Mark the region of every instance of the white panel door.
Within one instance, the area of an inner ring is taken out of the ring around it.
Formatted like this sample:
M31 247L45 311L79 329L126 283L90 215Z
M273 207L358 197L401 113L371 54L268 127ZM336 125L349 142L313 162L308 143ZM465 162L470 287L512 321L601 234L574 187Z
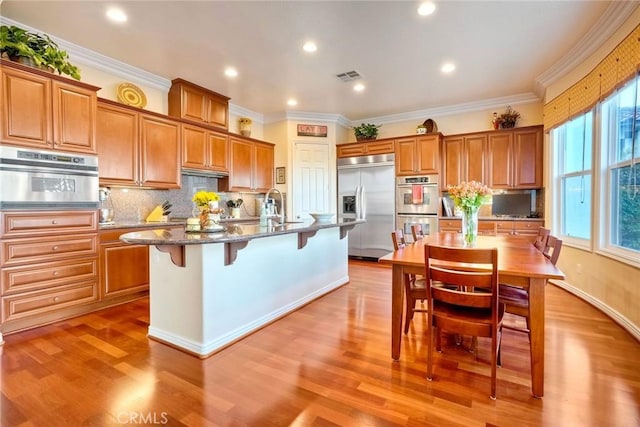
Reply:
M334 206L330 204L329 149L328 144L307 143L297 142L295 146L292 191L294 196L292 203L294 214L292 219L310 219L309 213L322 212L335 212Z

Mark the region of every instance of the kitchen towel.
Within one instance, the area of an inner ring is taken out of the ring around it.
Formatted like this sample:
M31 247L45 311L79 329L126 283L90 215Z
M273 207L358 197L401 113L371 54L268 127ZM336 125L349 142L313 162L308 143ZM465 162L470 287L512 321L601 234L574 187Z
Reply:
M418 184L414 184L413 186L412 184L412 203L415 204L422 204L423 202L423 186Z

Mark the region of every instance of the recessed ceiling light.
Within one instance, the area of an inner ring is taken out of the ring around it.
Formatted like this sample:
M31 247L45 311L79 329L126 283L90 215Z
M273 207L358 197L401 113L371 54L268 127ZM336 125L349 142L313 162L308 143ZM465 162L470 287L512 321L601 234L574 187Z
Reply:
M359 92L364 91L365 87L365 85L361 83L358 83L354 85L353 88L354 91Z
M430 1L428 1L421 4L418 9L418 14L422 16L427 16L433 14L436 8L436 4Z
M446 63L444 63L441 68L441 72L447 74L452 73L456 68L455 64L448 62Z
M307 41L303 46L303 50L307 52L314 52L317 50L317 46L314 42L310 41Z
M127 15L120 9L114 8L112 8L108 10L106 14L109 19L114 22L120 23L128 21L127 20Z
M296 100L292 98L287 101L287 105L292 106L296 106L297 104L297 100Z
M239 74L238 73L236 69L232 67L229 67L225 69L224 74L228 77L235 77Z

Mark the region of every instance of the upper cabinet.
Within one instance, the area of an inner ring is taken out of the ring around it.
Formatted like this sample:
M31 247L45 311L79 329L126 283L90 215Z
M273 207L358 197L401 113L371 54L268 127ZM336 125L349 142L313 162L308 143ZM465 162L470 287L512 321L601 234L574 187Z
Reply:
M542 187L542 173L543 147L542 126L532 126L534 127L520 128L488 134L488 156L490 173L488 185L494 189L533 189Z
M229 136L230 152L230 161L229 176L219 180L219 191L234 191L265 192L273 187L274 161L274 145L241 137Z
M186 124L182 124L181 128L182 132L182 168L222 174L227 175L229 171L229 143L227 134L222 133L209 130L199 127Z
M198 123L221 128L228 129L228 102L230 98L184 80L178 78L171 81L173 82L169 92L168 101L168 110L169 116L192 121Z
M95 132L97 92L98 88L49 73L15 64L9 61L2 61L1 66L2 81L1 88L1 137L3 143L42 149L52 149L91 154L96 154Z
M440 146L442 135L439 133L404 138L395 140L395 151L396 155L395 159L396 171L396 175L401 176L405 175L428 174L436 174L439 172L440 156Z
M487 169L488 169L486 157L487 135L483 133L477 134L446 136L444 139L442 162L442 170L441 189L446 190L449 185L456 185L464 181L469 181L473 180L481 182L487 182Z
M377 140L362 142L337 145L337 158L341 158L357 156L371 155L393 153L394 151L394 139L388 140Z
M101 185L138 186L148 188L168 189L180 187L180 127L178 122L131 107L120 106L102 100L98 105L96 135L99 160L99 180Z

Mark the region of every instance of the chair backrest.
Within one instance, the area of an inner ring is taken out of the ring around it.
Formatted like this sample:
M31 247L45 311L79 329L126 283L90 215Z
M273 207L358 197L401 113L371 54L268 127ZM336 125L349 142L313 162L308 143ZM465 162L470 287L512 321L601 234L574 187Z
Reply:
M496 308L498 304L498 252L496 248L481 249L471 248L454 248L425 245L425 274L427 285L427 295L431 303L439 301L449 304L466 307L483 308ZM494 321L497 319L497 310L493 310ZM480 293L473 291L481 289Z
M536 239L533 243L533 244L539 251L544 252L548 237L550 234L550 230L541 226L538 230L538 235L537 233Z
M562 240L561 240L554 236L549 234L543 251L543 255L549 259L554 265L556 265L562 246Z
M424 237L423 229L421 224L412 224L411 228L413 239L414 242Z
M403 231L400 229L398 229L392 232L391 231L391 236L395 251L406 246L406 240L405 240Z

